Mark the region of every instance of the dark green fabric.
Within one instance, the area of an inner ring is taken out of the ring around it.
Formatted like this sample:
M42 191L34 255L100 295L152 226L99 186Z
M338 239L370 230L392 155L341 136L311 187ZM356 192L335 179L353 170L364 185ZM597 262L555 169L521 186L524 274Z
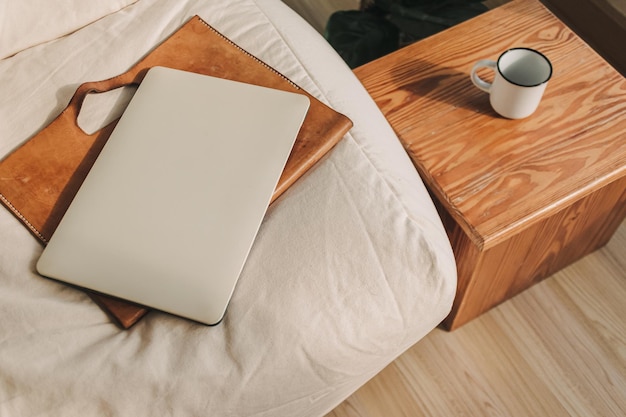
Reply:
M330 16L325 32L325 37L333 47L352 69L394 51L400 47L424 38L478 15L487 10L480 0L376 0L372 6L360 11L339 11Z
M340 11L331 15L326 27L325 36L328 41L350 67L354 68L393 51L398 48L399 36L399 29L383 17L373 13L357 11Z

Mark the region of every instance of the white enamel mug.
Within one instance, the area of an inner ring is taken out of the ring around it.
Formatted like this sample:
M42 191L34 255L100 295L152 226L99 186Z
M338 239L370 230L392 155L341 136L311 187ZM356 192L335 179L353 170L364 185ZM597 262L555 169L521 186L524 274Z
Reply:
M512 119L520 119L531 115L537 108L540 102L548 81L552 75L552 66L548 58L536 50L525 48L512 48L501 54L497 61L487 60L479 60L471 70L471 81L480 89L489 93L491 106L496 112L504 117ZM483 80L477 75L477 71L484 67L494 69L495 77L492 83Z

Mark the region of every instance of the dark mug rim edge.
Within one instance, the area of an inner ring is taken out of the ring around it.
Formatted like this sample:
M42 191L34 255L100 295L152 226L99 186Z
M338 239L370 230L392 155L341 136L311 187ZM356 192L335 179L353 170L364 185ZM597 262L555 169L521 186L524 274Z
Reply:
M551 79L553 72L553 67L551 61L541 52L531 48L525 47L513 47L515 48L510 48L503 52L498 58L496 65L497 70L504 79L510 83L518 86L525 87L536 87L546 83ZM525 50L533 52L539 55L548 63L549 69L549 73L545 80L535 84L521 84L507 78L505 74L501 71L500 66L500 61L505 54L515 50Z

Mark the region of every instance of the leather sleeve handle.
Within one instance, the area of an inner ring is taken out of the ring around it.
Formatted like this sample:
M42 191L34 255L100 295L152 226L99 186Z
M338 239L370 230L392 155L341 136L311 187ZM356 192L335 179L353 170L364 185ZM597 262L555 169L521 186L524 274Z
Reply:
M75 92L67 106L63 112L66 116L72 119L74 124L79 128L77 119L86 96L93 93L102 93L114 90L121 87L133 85L139 85L146 73L148 69L136 70L134 68L129 71L118 76L105 80L93 82L87 82L80 85Z

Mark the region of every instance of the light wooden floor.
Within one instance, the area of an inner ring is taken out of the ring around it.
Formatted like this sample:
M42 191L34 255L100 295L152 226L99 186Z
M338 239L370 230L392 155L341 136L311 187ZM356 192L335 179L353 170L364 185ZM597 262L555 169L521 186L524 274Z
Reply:
M478 416L626 416L626 224L624 222L608 245L451 333L436 329L386 368L378 375L330 413L326 417ZM359 0L284 0L322 33L328 17L334 10L358 9ZM488 6L495 6L507 0L488 0Z

